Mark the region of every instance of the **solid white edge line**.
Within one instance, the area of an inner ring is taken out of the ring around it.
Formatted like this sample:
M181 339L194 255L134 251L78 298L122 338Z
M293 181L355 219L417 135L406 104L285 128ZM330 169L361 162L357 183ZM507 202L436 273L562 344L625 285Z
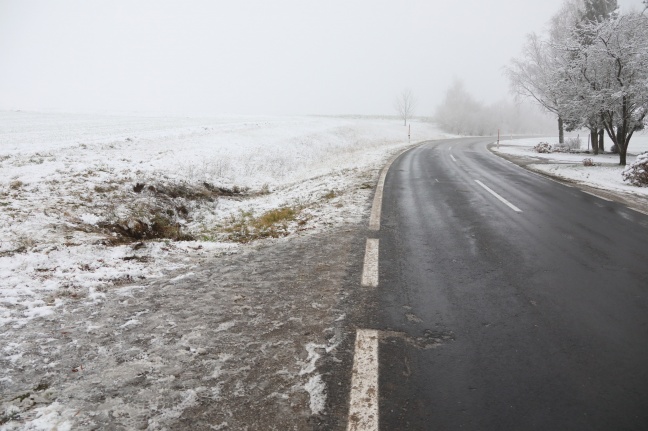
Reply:
M369 223L369 229L376 231L380 230L380 223L383 193L386 176L389 169L392 164L395 160L402 152L391 158L381 171L376 189L372 206L371 211Z
M518 212L522 212L519 208L512 204L504 198L488 187L480 181L479 180L475 180L478 184L494 196L499 200L515 211Z
M379 335L378 330L358 329L356 335L351 385L347 431L378 431L379 425L378 380L378 357Z
M369 229L376 231L380 230L382 201L383 187L380 183L384 184L384 180L381 173L381 179L379 180L379 184L376 189L372 206L371 211L369 223Z
M504 162L508 163L529 173L541 178L549 180L553 182L561 185L568 188L572 188L574 187L563 182L553 178L547 175L543 175L543 174L530 168L523 167L512 162L503 157L496 154L496 152L487 148L487 151L494 157Z
M609 202L614 202L611 200L606 198L590 192L584 190L580 190L584 193L589 195L600 199Z
M626 207L631 210L648 216L648 212L645 212L645 211L630 207Z
M362 276L362 280L361 285L365 287L378 287L379 255L379 239L367 238Z
M381 216L382 202L385 180L389 169L395 160L404 153L427 142L428 141L424 141L404 149L391 157L381 171L375 193L370 215L369 224L369 230L376 231L380 231Z

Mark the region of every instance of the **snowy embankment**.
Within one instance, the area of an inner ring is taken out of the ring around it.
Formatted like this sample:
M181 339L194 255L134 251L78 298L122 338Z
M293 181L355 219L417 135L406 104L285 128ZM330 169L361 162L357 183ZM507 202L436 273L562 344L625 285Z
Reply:
M628 193L648 198L648 188L637 187L624 181L622 175L625 167L619 165L619 156L608 152L597 155L587 152L587 138L581 140L581 149L577 152L565 153L561 152L541 153L536 152L533 147L541 142L546 142L553 146L558 143L558 137L546 137L542 138L531 138L502 141L500 147L493 146L492 150L497 153L537 160L537 163L527 164L528 168L599 189ZM637 155L648 150L648 134L637 134L632 138L628 150L627 163L629 167L635 160ZM585 166L582 160L590 158L594 162L594 166ZM611 141L606 137L606 152L611 145Z
M161 276L197 256L235 252L244 243L259 238L278 237L314 229L361 216L367 201L357 193L372 188L375 173L390 155L408 145L405 128L397 120L305 117L283 118L266 117L172 118L128 117L1 112L0 121L0 325L26 325L32 317L48 315L68 299L90 303L103 300L112 287ZM413 123L412 142L443 136L431 124Z

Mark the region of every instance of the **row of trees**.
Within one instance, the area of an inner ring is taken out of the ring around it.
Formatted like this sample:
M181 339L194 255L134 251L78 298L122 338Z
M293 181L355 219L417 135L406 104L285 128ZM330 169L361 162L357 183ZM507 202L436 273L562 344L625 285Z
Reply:
M643 0L646 7L642 12L619 13L616 0L566 0L562 8L551 20L548 33L543 37L536 34L529 35L521 57L513 60L507 71L513 89L518 95L531 98L557 117L560 143L564 140L564 130L589 129L595 154L602 150L604 132L608 135L620 155L620 164L625 166L628 145L633 134L645 127L648 117L648 17L645 13L648 8L648 0Z
M490 104L484 104L475 99L465 88L461 80L455 80L446 92L445 97L436 109L433 119L442 130L451 133L463 135L488 136L496 135L500 129L503 134L540 133L548 130L547 117L532 107L523 103L514 104L505 100Z
M438 106L432 119L444 131L456 134L481 136L496 135L499 129L504 134L539 133L545 132L550 129L548 117L534 107L523 103L515 103L505 100L486 105L476 100L465 88L461 80L455 80L453 84L449 87L442 102ZM410 89L405 89L394 99L394 108L400 119L404 121L404 126L413 117L416 106L416 100Z

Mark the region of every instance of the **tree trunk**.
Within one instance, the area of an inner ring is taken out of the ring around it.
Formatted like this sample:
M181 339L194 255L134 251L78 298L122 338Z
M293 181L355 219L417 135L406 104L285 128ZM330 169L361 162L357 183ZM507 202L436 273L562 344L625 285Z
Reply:
M619 147L620 165L625 166L626 166L626 149Z
M599 149L602 153L603 152L605 151L604 144L604 129L599 129L598 134L598 143Z
M594 155L598 155L599 153L598 140L598 131L595 129L590 129L590 140L592 144L592 148Z
M563 119L560 117L558 117L559 138L559 142L560 144L564 144L564 128Z

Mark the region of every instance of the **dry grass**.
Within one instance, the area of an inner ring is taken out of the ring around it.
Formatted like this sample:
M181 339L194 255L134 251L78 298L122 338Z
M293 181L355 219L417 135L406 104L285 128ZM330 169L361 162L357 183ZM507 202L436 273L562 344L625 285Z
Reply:
M323 198L329 200L334 198L338 195L337 194L335 190L331 190L323 196Z
M104 243L111 244L124 244L143 240L166 239L181 241L195 240L194 236L181 227L192 220L192 211L204 202L213 202L222 197L242 197L248 192L247 188L234 187L230 188L220 187L207 182L194 183L157 181L153 182L133 182L120 184L110 181L106 183L94 185L94 193L99 194L103 207L103 221L98 223L95 232L110 233ZM77 229L88 232L93 229L81 223ZM92 196L79 196L79 201L88 201Z
M186 241L195 239L192 235L183 232L180 224L173 221L168 215L156 211L150 219L129 218L107 223L100 223L98 226L113 233L117 234L117 242L113 238L112 243L128 243L136 241L155 239L168 239L180 241Z
M257 217L248 212L241 212L238 217L233 217L229 220L229 224L223 230L227 240L236 242L247 243L258 239L269 238L277 238L287 236L290 232L289 228L291 223L295 222L300 224L298 217L302 209L301 207L289 207L288 206L268 211Z

